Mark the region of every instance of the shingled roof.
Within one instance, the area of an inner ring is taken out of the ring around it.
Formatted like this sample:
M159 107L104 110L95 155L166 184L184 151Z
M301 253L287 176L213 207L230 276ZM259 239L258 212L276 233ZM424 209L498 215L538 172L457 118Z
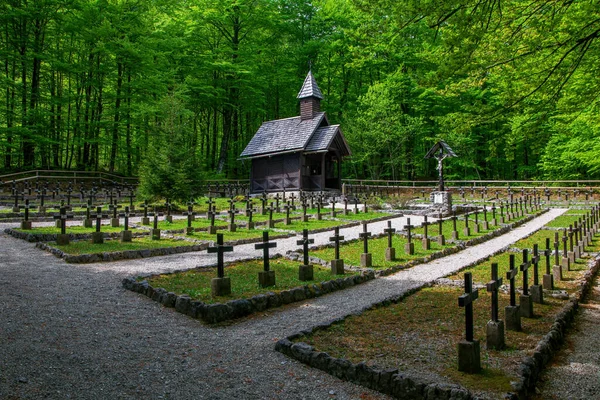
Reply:
M315 97L322 100L323 96L321 91L317 84L315 78L310 70L306 77L302 87L299 92L297 96L298 99L302 99L310 97Z
M278 153L283 153L303 150L317 129L321 124L328 125L324 111L316 115L313 119L303 120L299 117L290 118L264 122L239 157L254 157Z
M304 150L306 152L325 152L330 149L335 139L336 141L336 147L342 152L342 156L347 156L351 154L347 143L339 128L339 125L332 125L318 128L308 143Z

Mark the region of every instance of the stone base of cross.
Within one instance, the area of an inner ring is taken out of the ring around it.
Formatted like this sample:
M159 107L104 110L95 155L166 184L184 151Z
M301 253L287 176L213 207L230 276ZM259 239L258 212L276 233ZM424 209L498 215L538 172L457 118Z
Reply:
M217 234L217 227L215 226L209 226L207 229L207 233L211 235L213 235Z
M44 213L46 212L46 208L47 207L43 206L40 205L37 210L39 214L40 213Z
M92 243L95 244L103 244L104 242L104 234L101 232L92 232L91 237Z
M519 296L520 314L520 316L526 318L533 318L534 316L533 305L533 300L531 296L529 295L523 295L523 294ZM531 287L528 289L531 290Z
M161 230L159 229L152 229L151 232L151 236L152 240L160 240L161 234Z
M342 259L333 259L335 260L331 260L330 267L331 265L331 271L332 275L342 275L345 273L344 266L344 260Z
M516 331L522 331L521 320L521 314L519 304L514 306L505 306L505 325L507 330Z
M489 320L486 326L486 348L489 349L501 350L506 347L505 342L505 333L504 322L500 320L496 321Z
M86 228L93 228L93 220L90 218L85 218L83 221L83 227Z
M396 259L395 248L391 247L387 247L385 253L385 257L386 261L393 261Z
M186 227L186 235L192 235L195 231L196 230L192 227Z
M218 277L211 280L211 293L213 297L224 296L231 294L231 281L229 277L225 277L219 278Z
M422 240L422 246L423 250L430 250L431 246L431 241L429 237L423 237Z
M113 227L118 227L120 226L120 222L118 217L116 218L111 218L110 223L112 228Z
M314 266L312 265L300 265L299 268L299 280L302 281L312 281L314 278Z
M120 241L124 243L131 242L132 242L132 231L128 230L126 231L122 231L120 234Z
M360 260L361 267L366 268L371 268L372 266L372 254L370 253L361 253Z
M260 271L258 274L259 283L260 287L264 288L274 286L276 285L275 271L270 270L268 271Z
M28 230L32 229L32 222L28 220L27 221L23 220L22 220L20 224L20 229L24 230Z
M68 234L58 234L57 237L56 241L58 245L69 245L70 243L70 235Z
M404 247L404 250L407 255L413 255L414 253L414 243L410 242L412 243L406 243Z

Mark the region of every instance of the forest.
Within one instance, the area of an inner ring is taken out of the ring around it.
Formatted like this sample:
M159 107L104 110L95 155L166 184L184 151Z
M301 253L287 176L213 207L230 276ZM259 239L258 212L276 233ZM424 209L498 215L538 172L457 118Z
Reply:
M174 183L206 178L247 178L249 165L237 158L263 121L298 115L296 96L310 67L324 95L322 106L332 124L340 124L354 154L344 165L344 178L415 180L437 177L434 161L423 159L428 149L441 138L460 156L447 163L446 177L460 179L600 179L600 1L583 0L50 0L3 0L0 4L0 94L0 173L30 169L100 170L134 176L155 175L169 178Z

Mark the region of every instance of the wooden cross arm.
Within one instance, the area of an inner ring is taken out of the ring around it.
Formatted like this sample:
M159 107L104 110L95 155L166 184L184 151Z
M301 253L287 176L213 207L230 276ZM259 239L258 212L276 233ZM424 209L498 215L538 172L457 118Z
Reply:
M502 278L498 278L500 279L490 281L486 284L486 288L487 292L491 292L497 290L502 284L503 280Z
M396 229L394 228L387 228L383 230L383 232L388 233L395 233L396 231Z
M273 248L277 247L277 243L275 242L270 242L266 243L261 243L255 244L255 249Z
M314 243L314 239L300 239L302 240L297 240L297 245L309 244L313 244Z
M460 296L458 300L458 305L461 307L465 307L465 306L470 304L475 300L478 298L478 289L477 289L470 293L466 293Z
M339 236L334 236L329 238L329 241L333 241L344 240L344 236L341 236L337 235Z
M229 246L220 245L213 247L206 248L208 253L227 252L232 252L233 250L233 246Z
M363 238L367 237L367 238L371 237L371 232L363 232L359 234L360 239L361 238Z
M532 262L530 261L520 264L520 271L526 271L531 266Z

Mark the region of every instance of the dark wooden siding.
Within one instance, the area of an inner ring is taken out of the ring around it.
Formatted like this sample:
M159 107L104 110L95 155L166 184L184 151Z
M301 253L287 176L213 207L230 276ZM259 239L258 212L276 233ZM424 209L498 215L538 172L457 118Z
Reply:
M296 190L300 189L300 153L293 153L270 157L258 158L252 160L252 173L251 180L253 193L258 193L266 191Z

